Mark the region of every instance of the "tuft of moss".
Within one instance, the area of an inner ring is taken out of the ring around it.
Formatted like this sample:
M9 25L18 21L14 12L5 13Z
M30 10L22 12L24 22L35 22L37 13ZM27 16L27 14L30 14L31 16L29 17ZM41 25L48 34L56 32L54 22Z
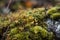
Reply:
M49 15L59 12L60 7L53 7L47 11L48 15Z
M60 19L60 13L54 13L56 14L52 14L50 17L50 18L55 19Z
M13 35L18 33L19 32L17 28L14 28L10 30L10 35Z

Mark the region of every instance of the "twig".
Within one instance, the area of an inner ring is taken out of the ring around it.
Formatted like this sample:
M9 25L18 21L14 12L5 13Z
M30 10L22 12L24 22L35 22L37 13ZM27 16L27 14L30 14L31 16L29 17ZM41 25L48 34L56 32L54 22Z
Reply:
M3 35L1 39L1 40L5 40L4 39L9 29L9 26L8 26L6 31L7 32L3 33Z

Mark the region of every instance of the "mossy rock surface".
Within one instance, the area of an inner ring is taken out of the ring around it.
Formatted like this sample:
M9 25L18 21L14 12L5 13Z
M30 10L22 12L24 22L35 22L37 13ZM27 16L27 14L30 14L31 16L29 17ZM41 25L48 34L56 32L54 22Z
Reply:
M0 15L0 24L3 29L4 25L5 27L9 26L10 28L8 31L9 36L10 40L44 40L44 38L47 40L52 40L53 39L53 35L54 35L52 31L52 35L50 31L49 33L47 30L47 24L45 22L45 16L47 16L45 13L45 9L43 8L35 8L35 9L21 10L18 11L13 13L10 13L10 15L6 15L5 17L1 17ZM52 14L50 16L54 17L52 15ZM59 14L58 12L57 15ZM55 14L55 13L54 12L54 14ZM3 19L4 19L4 20L3 21ZM6 24L5 25L5 23L6 23ZM7 35L7 37L8 37L8 36ZM7 38L6 37L6 39L7 39Z

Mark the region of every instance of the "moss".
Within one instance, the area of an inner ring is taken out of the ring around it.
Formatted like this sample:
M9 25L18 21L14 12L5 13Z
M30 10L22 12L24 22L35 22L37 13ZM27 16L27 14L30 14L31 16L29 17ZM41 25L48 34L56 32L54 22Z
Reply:
M29 37L29 32L21 32L16 34L12 36L11 35L11 40L30 40Z
M18 33L19 32L17 28L14 28L10 30L10 35L13 35Z
M48 15L50 15L56 13L57 13L60 8L60 7L54 7L52 8L47 11Z
M54 37L53 32L49 32L48 36L48 40L53 40Z
M50 18L55 19L60 19L60 13L54 13L56 14L52 14L50 17Z
M11 38L11 40L43 40L44 38L49 40L52 39L53 36L50 36L54 34L49 34L50 32L47 31L47 25L44 23L45 21L44 21L45 20L45 16L47 16L45 15L45 9L43 8L41 9L41 8L37 8L32 10L32 9L29 9L29 10L21 10L19 12L16 12L16 14L15 13L8 15L6 17L4 17L4 19L3 19L3 17L0 18L0 25L1 25L1 27L3 27L3 23L5 27L6 25L11 24L9 25L10 29L8 30L8 34L10 34L9 38ZM53 17L51 13L51 17ZM56 13L59 14L59 13ZM54 9L54 10L56 10ZM4 19L6 19L4 20ZM52 12L53 13L53 12ZM55 14L55 13L54 13ZM3 19L3 20L2 20ZM10 21L9 21L10 20ZM6 23L6 24L5 24Z
M13 36L12 40L22 40L22 39L24 35L20 34L17 34L13 35Z
M33 33L34 32L36 34L40 32L40 34L41 34L43 38L47 37L48 32L46 31L48 30L46 30L40 26L36 26L31 29Z
M31 31L35 33L37 33L41 30L43 29L39 26L34 26L36 27L31 28Z

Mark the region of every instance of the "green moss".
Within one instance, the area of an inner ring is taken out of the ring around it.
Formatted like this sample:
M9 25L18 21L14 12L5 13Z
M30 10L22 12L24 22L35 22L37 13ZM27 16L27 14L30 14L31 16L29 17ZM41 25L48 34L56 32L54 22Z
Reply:
M57 12L58 12L58 11L60 8L60 7L54 7L50 9L46 12L50 15L53 14Z
M43 39L48 40L46 39L51 40L53 39L53 35L52 37L53 34L47 31L47 25L45 23L45 18L46 14L45 13L45 9L41 8L43 9L40 8L38 8L36 9L31 10L33 9L26 10L23 10L22 13L20 9L20 12L16 12L16 15L15 14L15 13L14 13L10 15L9 15L8 19L6 15L6 17L4 17L4 20L2 16L0 19L0 23L1 27L6 26L6 25L11 27L10 28L8 31L8 34L10 34L9 38L11 38L11 40L45 40ZM50 9L53 11L50 11L48 9L48 13L52 12L51 13L50 18L53 18L51 19L58 17L60 17L60 13L54 13L56 12L56 8ZM9 20L10 18L10 22ZM17 16L17 14L18 14L18 15ZM8 25L9 24L11 25Z
M10 30L10 34L13 35L18 33L18 29L16 28L14 28Z
M22 40L24 36L25 35L20 34L17 34L13 35L13 36L12 40L15 40L13 39L18 40Z
M50 17L50 18L55 19L60 19L60 13L54 13L56 14L52 14Z
M12 36L11 35L11 40L30 40L29 37L29 32L21 32L16 34Z
M36 27L31 28L31 31L35 33L41 32L39 31L43 29L39 26L34 26Z
M48 40L53 40L54 37L53 32L49 32L48 36Z
M43 38L47 37L48 32L46 31L48 30L46 30L40 26L36 26L31 29L33 33L34 32L36 34L40 32L40 34L41 34Z

